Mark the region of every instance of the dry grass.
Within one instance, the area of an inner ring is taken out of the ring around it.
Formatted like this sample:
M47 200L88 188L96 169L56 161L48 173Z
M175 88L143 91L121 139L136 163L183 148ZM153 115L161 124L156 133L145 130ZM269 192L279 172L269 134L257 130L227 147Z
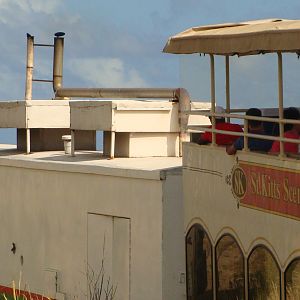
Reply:
M0 296L0 300L52 300L51 298L31 293L30 289L25 284L25 287L22 291L21 289L22 273L20 272L19 280L18 283L18 287L16 287L16 284L14 280L12 283L12 294L10 293L4 293L1 295Z
M113 284L112 280L111 280L110 276L107 276L104 265L105 259L105 236L104 236L102 252L102 257L100 261L100 269L98 270L94 270L89 264L88 267L87 273L88 287L88 294L89 292L88 299L91 300L113 300L115 297L117 290L117 285Z

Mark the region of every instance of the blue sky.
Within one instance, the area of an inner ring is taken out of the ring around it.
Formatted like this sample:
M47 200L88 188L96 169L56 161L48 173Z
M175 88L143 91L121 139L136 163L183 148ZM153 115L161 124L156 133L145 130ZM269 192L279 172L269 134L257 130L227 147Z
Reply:
M74 86L89 87L187 87L194 99L209 99L209 88L208 57L170 55L161 52L168 37L189 27L208 24L270 18L280 18L299 19L300 1L258 0L246 1L236 0L217 1L205 0L155 0L149 1L127 0L111 1L95 0L0 0L0 35L1 39L0 74L0 100L24 99L26 33L28 32L35 36L36 42L51 43L55 32L66 31L65 44L64 85L68 87ZM232 100L235 105L247 106L249 102L260 106L276 104L277 91L276 66L276 56L265 56L246 58L233 58L231 66L232 74ZM287 55L284 59L286 105L296 105L300 95L298 85L300 70L300 62L295 55ZM51 50L37 49L35 59L35 77L51 78ZM224 94L224 63L222 58L218 58L216 64L217 74L217 101L223 104ZM53 97L51 85L46 84L34 84L33 97L37 99L49 98Z

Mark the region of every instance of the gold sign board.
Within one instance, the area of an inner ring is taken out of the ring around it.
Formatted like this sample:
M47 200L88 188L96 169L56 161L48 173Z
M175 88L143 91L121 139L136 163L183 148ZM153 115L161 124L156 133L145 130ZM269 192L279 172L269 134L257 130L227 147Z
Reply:
M300 171L292 170L270 166L240 161L234 168L231 176L232 192L239 201L240 205L266 211L276 214L291 217L296 219L300 219Z

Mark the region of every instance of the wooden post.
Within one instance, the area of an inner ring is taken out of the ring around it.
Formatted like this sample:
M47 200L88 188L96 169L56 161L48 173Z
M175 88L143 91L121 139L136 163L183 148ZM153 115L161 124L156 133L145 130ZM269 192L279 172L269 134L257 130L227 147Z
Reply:
M244 146L243 150L245 151L249 151L248 142L248 137L245 135L247 135L249 131L248 130L248 119L244 119Z

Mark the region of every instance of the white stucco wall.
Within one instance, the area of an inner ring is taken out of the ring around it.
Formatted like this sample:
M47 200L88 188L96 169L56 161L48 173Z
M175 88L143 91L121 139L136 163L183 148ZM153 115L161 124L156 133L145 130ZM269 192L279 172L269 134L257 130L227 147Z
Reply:
M162 299L162 181L158 179L146 179L123 176L121 171L119 177L77 172L70 168L63 171L57 171L51 163L45 163L43 168L40 162L28 162L25 166L16 162L11 166L4 166L10 162L3 162L0 168L1 220L2 225L0 230L1 234L0 253L1 263L0 284L10 286L10 280L18 280L20 271L22 271L24 280L30 287L31 291L43 293L42 287L44 283L45 269L51 268L59 271L58 290L67 295L66 299L84 299L86 295L87 245L87 217L88 213L111 216L116 216L130 219L130 299ZM11 253L12 243L16 243L16 254ZM21 267L20 258L22 254L25 264ZM119 295L117 299L124 299ZM37 169L37 164L42 169Z

